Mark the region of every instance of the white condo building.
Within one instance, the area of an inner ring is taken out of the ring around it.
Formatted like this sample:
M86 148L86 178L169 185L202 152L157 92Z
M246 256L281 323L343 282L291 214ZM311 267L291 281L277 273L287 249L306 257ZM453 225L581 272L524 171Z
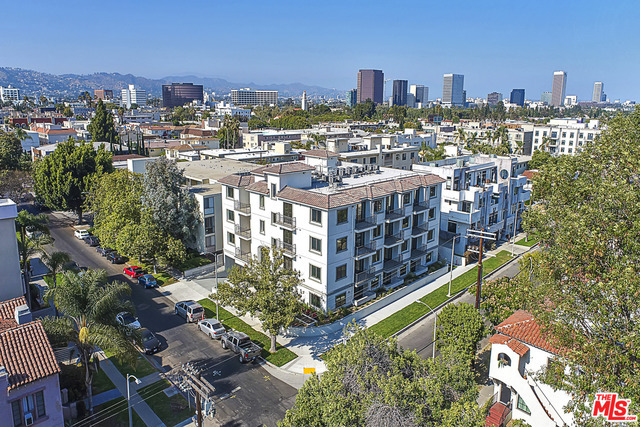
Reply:
M237 90L231 90L231 95L232 103L236 105L277 105L278 91L253 90L249 88L244 88Z
M583 150L587 144L593 142L594 139L600 135L601 131L598 120L592 120L585 122L581 119L551 119L548 124L543 125L533 124L523 124L523 130L533 132L532 152L538 150L543 151L547 151L552 154L557 155L566 154L573 155Z
M131 84L127 89L122 89L121 94L121 104L123 107L130 108L132 104L136 104L139 106L145 106L147 103L147 95L146 91L138 88Z
M283 251L286 265L300 272L304 281L300 289L303 301L322 310L334 310L340 307L363 303L374 297L376 290L392 288L402 283L408 273L420 274L438 259L438 251L441 187L444 180L434 175L386 168L375 165L360 165L338 161L338 154L325 150L312 150L303 153L304 161L263 166L248 173L233 174L219 180L223 187L222 196L225 262L228 267L235 264L244 265L264 247L275 246Z
M11 87L11 85L7 86L9 87L4 87L0 86L0 99L2 102L6 102L10 101L15 102L19 102L20 98L19 89Z

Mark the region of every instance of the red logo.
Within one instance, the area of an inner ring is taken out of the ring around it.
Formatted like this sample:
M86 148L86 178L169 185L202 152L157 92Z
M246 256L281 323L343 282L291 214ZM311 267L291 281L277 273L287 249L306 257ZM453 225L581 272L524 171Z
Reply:
M608 422L633 422L637 421L637 416L631 415L628 414L631 399L618 399L618 393L597 393L593 406L592 417L603 416Z

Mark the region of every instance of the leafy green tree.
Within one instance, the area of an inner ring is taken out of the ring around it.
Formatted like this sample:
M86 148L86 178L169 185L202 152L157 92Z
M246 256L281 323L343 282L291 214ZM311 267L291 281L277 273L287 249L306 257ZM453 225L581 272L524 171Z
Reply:
M43 298L47 301L55 299L56 288L57 284L58 275L63 269L66 264L73 261L69 253L61 251L55 251L50 254L43 252L41 258L42 263L49 269L52 279L52 286L49 286L47 291ZM54 303L55 318L58 318L58 310Z
M92 141L117 142L117 134L115 129L114 120L111 112L107 110L101 99L98 99L94 117L92 119L87 129L90 133L92 137Z
M634 113L613 117L599 138L574 156L560 156L557 161L543 168L535 180L537 204L524 214L524 229L528 232L534 231L540 238L543 249L532 261L532 277L520 275L513 292L523 290L530 294L531 306L529 310L542 325L554 344L566 350L562 359L569 368L561 375L548 377L553 386L566 390L574 397L568 408L574 411L577 424L584 425L591 423L588 411L597 391L618 392L623 398L631 399L631 414L640 412L640 307L637 300L640 293L640 187L638 172L640 168L640 108L636 107Z
M88 143L77 144L73 139L58 144L55 151L34 164L34 185L36 197L51 209L74 211L78 217L78 224L82 223L82 216L86 200L86 196L90 190L93 183L103 174L113 172L112 155L100 147L97 151Z
M0 170L14 170L18 169L23 152L22 148L21 141L14 133L5 132L0 129Z
M449 304L444 307L438 316L438 320L436 336L438 343L438 347L442 349L447 347L466 360L473 361L475 357L477 346L480 341L487 333L482 316L473 306L467 303L460 303L458 304Z
M63 116L68 117L68 118L73 117L73 110L69 107L71 106L65 106L62 112Z
M223 120L223 126L219 130L217 134L221 144L221 147L228 148L235 148L240 138L240 127L238 119L234 116L226 115Z
M243 268L233 267L226 282L218 286L218 299L224 304L231 305L243 314L248 313L259 318L263 329L270 334L271 340L270 352L276 352L276 338L280 330L289 326L300 311L299 295L297 288L301 283L300 272L285 268L282 253L275 249L263 249L259 258L255 257Z
M369 98L363 103L359 103L354 107L353 112L354 120L365 120L373 118L376 111L376 106Z
M546 151L535 150L532 155L532 157L528 164L529 169L541 169L549 163L554 161L554 157L550 153Z
M87 270L82 276L69 272L62 276L56 288L53 304L66 315L58 318L46 317L43 321L43 325L51 341L57 343L72 343L79 356L81 364L85 371L85 382L90 411L93 414L92 380L97 369L97 353L100 349L111 352L120 360L136 363L137 352L127 332L126 328L117 324L115 318L118 313L124 311L134 313L134 306L128 298L131 292L129 285L121 282L106 283L106 272Z
M440 160L446 158L445 151L444 147L441 145L434 148L430 147L423 143L419 154L423 162L430 162Z
M41 252L44 245L51 243L48 226L47 228L48 217L43 214L34 215L25 210L21 210L16 217L16 224L18 248L21 262L21 266L25 283L29 284L29 265L28 261L30 257ZM26 286L26 299L30 307L33 306L30 286ZM30 237L27 235L27 231L34 234Z
M475 401L477 392L472 373L467 362L455 357L452 353L446 353L434 359L423 359L414 352L400 351L394 338L388 340L350 323L346 332L354 335L343 345L339 345L326 354L327 369L321 377L314 374L299 391L293 408L287 411L281 426L430 426L445 425L484 426L483 414Z

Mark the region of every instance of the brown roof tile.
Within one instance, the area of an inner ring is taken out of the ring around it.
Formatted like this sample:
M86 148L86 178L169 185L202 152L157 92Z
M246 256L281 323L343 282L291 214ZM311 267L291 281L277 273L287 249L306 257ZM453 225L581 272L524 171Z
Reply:
M246 187L246 190L256 192L258 193L269 194L268 185L266 181L258 181L251 184Z
M556 347L550 343L543 334L540 326L532 315L526 311L522 310L518 310L504 321L494 328L497 332L521 342L555 354L562 354L564 350Z
M255 177L251 175L243 174L232 174L218 180L219 183L235 187L245 187L255 182Z
M265 166L255 169L250 173L257 175L264 175L265 173L274 174L282 174L298 172L315 170L315 167L299 162L286 162L282 163L278 163Z
M26 301L25 297L19 297L0 302L0 319L14 319L15 313L15 308L22 305L26 305Z
M318 157L322 158L335 157L339 156L339 153L334 152L324 149L314 149L312 150L306 151L300 154L304 155L302 156L313 157Z

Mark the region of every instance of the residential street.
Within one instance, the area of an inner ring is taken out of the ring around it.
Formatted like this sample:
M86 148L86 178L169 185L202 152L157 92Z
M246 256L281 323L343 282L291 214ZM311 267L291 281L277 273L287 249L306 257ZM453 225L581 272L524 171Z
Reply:
M123 265L112 265L102 257L95 250L73 236L72 226L75 222L74 216L64 213L52 213L49 225L54 242L55 249L68 252L78 265L96 269L104 269L108 272L110 280L130 281L132 289L132 298L141 324L154 332L162 344L161 352L149 357L162 371L166 372L187 362L194 362L203 367L203 376L216 387L216 413L214 425L235 426L245 426L274 425L283 418L284 412L294 404L296 390L278 379L272 377L258 364L241 365L234 354L227 350L222 349L218 341L210 339L197 330L196 324L186 324L182 318L175 315L173 302L161 294L161 289L144 289L131 279L122 274Z

